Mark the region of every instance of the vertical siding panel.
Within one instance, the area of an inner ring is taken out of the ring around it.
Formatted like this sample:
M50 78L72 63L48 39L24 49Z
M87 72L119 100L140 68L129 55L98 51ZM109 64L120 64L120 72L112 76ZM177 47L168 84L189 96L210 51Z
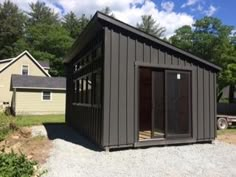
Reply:
M126 144L127 129L126 126L127 126L126 122L126 107L127 109L126 100L126 95L127 97L126 90L126 84L127 74L126 76L127 68L127 37L120 35L120 48L119 71L119 144Z
M172 63L171 55L170 54L166 52L165 55L165 62L167 65L171 65Z
M198 96L197 87L197 66L195 66L197 65L193 66L192 77L192 124L193 138L196 139L197 139L197 118L198 120L197 113L197 94Z
M214 92L213 90L214 94L214 115L213 113L214 117L214 128L215 126L214 131L214 137L218 136L217 135L217 131L216 133L217 128L216 119L217 121L216 115L217 117L217 102L216 87L216 75L218 74L214 73Z
M179 65L183 67L185 66L185 61L181 58L179 58Z
M135 73L134 70L135 52L135 41L132 39L128 38L128 49L127 70L127 143L134 143L134 132L135 134L134 125L135 121L134 120L134 77Z
M145 44L144 45L144 62L146 63L150 63L150 54L151 56L150 51L150 46L149 46Z
M158 59L157 61L158 57L157 59L158 55L157 57L158 52L157 49L152 47L151 50L151 63L156 64L158 64Z
M111 31L106 28L105 29L105 38L104 45L105 43L104 50L104 71L103 75L104 81L104 87L103 110L103 146L107 146L109 143L109 133L110 111L110 73L110 69L111 64L110 60L111 54L111 46L112 48L111 41Z
M192 66L191 65L191 63L187 60L185 60L185 65L188 67Z
M178 65L178 58L176 56L172 55L172 65Z
M118 141L118 82L119 76L118 78L119 71L118 73L119 55L119 50L118 52L119 46L119 37L117 33L112 31L112 37L111 46L112 44L111 53L111 82L110 105L110 145L117 145Z
M158 55L159 60L159 64L165 64L165 57L164 50L163 52L160 48L159 50L159 57Z
M203 69L198 66L198 79L197 77L198 84L198 88L197 86L198 92L198 126L197 124L198 128L198 139L203 139L204 135L204 128L203 115L204 117L203 112L203 104L204 106L203 101Z
M143 44L136 40L136 60L139 61L143 61Z
M212 72L210 72L209 80L210 82L209 96L210 102L210 108L209 112L210 120L210 138L212 138L213 140L214 136L215 127L214 122L215 124L214 119L214 104L215 106L214 101L214 77Z
M209 111L209 103L210 105L209 100L209 70L208 72L205 68L204 73L204 79L203 77L204 81L204 137L205 139L209 139L209 119L210 121L209 113L210 109Z

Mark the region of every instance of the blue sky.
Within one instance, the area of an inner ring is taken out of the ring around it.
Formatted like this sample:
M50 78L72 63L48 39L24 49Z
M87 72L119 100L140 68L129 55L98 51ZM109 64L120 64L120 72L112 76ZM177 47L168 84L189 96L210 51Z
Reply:
M162 26L166 28L165 36L168 37L172 36L174 34L175 30L184 25L192 25L196 20L201 18L205 16L212 16L221 19L224 24L236 26L236 19L235 21L236 13L236 0L170 0L39 0L46 3L46 5L53 9L58 13L61 18L67 13L71 11L75 12L79 17L82 13L89 17L94 14L98 10L100 10L107 6L109 6L116 18L120 20L135 26L141 19L141 15L150 15ZM22 10L26 11L30 11L29 3L34 2L34 3L38 0L12 0L12 2L16 3ZM0 3L2 3L6 0L0 0Z
M179 12L185 12L194 16L194 18L198 19L204 17L205 15L202 11L203 11L210 7L211 6L215 7L217 9L216 10L212 16L221 19L224 24L236 26L236 18L235 20L236 12L236 0L202 0L196 1L196 3L195 4L184 7L181 7L183 4L187 2L187 0L173 0L174 4L175 4L174 11ZM164 1L161 0L155 0L153 1L157 4L159 4ZM202 10L201 12L198 8L202 8Z

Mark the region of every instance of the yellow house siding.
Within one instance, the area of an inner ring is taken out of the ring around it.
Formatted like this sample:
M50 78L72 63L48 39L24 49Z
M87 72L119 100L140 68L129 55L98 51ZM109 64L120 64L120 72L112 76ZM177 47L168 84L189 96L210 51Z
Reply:
M42 98L42 90L30 90L26 89L28 90L18 90L16 91L15 110L16 115L29 114L64 114L65 112L65 91L51 91L51 95L52 97L51 101L43 101Z
M0 103L4 102L8 102L11 104L12 95L12 91L10 90L11 82L11 75L14 74L22 74L22 65L28 65L29 73L29 75L36 76L43 76L47 77L45 73L27 56L29 55L23 55L22 57L18 59L18 60L3 71L0 74Z
M1 69L9 63L10 62L3 62L5 63L0 63L0 69Z

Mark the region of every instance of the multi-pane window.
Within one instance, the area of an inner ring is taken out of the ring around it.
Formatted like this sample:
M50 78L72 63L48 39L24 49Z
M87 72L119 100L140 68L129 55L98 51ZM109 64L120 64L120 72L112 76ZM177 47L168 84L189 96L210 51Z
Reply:
M28 75L29 73L28 69L28 65L22 65L22 75Z
M51 92L49 91L43 91L42 94L42 100L45 101L50 101L51 99Z
M76 80L74 80L74 103L87 104L91 104L100 105L101 103L101 80L101 71L96 71L98 72L87 74L89 75L80 78ZM78 84L75 84L76 83Z
M85 104L86 106L91 105L101 105L101 96L102 88L101 90L102 85L101 68L102 47L102 43L98 43L94 44L93 42L92 47L91 46L87 47L91 50L82 53L78 56L78 60L73 64L74 79L73 84L73 90L74 88L73 95L73 103L78 104Z

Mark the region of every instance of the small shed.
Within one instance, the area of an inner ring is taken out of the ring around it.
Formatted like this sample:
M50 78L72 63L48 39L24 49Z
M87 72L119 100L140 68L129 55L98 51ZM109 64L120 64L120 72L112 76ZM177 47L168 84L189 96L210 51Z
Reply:
M67 83L66 108L66 120L67 124L74 127L81 133L100 146L105 149L128 147L138 147L160 145L205 142L210 142L216 138L216 75L220 68L209 62L173 46L172 45L102 13L97 12L81 35L79 36L65 60Z

